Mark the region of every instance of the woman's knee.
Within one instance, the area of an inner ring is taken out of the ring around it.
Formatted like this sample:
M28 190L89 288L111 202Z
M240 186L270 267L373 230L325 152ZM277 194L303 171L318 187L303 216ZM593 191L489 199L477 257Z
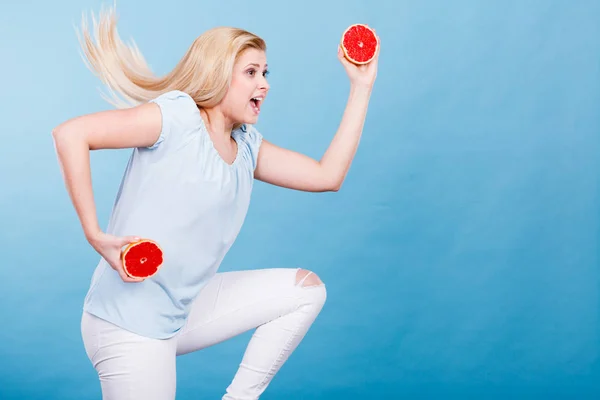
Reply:
M303 287L320 286L324 284L320 278L317 274L309 270L303 269L298 269L296 276L296 284Z
M296 274L296 286L300 288L303 294L305 301L315 307L316 313L318 313L326 301L327 297L327 293L325 285L318 275L311 271L304 269L299 269Z

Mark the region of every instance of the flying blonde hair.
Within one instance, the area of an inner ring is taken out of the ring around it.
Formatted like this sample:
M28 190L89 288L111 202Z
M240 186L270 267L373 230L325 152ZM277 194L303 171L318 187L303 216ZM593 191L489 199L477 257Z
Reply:
M117 16L114 6L100 11L98 22L92 13L92 27L91 31L84 14L82 21L81 32L77 32L86 65L109 89L111 96L103 94L102 97L117 108L126 108L146 102L168 91L179 90L191 96L198 106L208 108L215 106L222 100L226 93L231 81L233 67L242 52L250 48L266 51L266 45L263 39L245 30L232 27L219 27L208 30L195 39L184 55L170 72L161 77L155 76L133 40L128 46L120 39L117 28Z

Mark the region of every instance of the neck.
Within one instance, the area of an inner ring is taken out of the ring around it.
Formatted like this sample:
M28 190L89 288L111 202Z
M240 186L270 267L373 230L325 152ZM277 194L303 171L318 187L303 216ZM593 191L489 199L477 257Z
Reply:
M222 111L216 107L214 108L204 108L200 109L200 112L206 127L213 140L226 141L230 139L232 130L234 124L226 118Z

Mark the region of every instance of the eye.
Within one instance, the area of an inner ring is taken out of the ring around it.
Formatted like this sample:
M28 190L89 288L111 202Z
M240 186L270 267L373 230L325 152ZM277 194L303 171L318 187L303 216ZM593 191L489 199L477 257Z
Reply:
M270 71L269 70L265 70L263 73L263 76L266 77L270 74Z
M246 72L251 76L253 76L255 73L256 72L255 69L251 69Z

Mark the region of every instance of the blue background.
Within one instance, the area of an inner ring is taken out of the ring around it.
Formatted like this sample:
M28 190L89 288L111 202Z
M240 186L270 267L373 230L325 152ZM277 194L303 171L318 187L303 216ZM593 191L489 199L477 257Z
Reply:
M119 32L126 41L132 36L157 74L169 71L200 32L216 25L237 25L263 36L267 40L272 89L257 126L270 141L318 158L323 154L338 125L348 93L348 80L335 55L341 32L351 23L365 22L376 28L383 41L379 72L360 148L344 186L339 193L309 194L257 184L247 221L222 270L298 265L316 271L328 285L328 303L307 337L268 389L263 399L367 399L474 398L501 399L598 398L600 394L599 250L600 106L600 1L380 1L228 2L119 0ZM79 55L74 28L84 10L99 10L101 1L81 0L37 1L3 4L0 29L2 91L0 165L0 240L3 258L0 270L0 399L99 399L97 377L84 353L79 328L81 304L98 257L85 240L64 187L50 135L52 127L71 117L110 108L99 96L100 82L86 69ZM220 398L235 371L250 334L245 334L225 343L178 359L178 399ZM121 150L92 153L93 179L99 218L104 227L130 151Z

